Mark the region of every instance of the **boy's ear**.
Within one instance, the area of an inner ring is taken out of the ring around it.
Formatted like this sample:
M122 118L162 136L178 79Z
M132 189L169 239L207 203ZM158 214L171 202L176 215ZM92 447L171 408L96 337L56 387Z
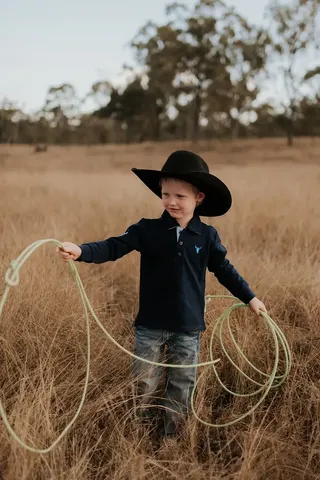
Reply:
M201 192L199 192L198 195L197 206L198 206L202 203L205 198L205 194Z

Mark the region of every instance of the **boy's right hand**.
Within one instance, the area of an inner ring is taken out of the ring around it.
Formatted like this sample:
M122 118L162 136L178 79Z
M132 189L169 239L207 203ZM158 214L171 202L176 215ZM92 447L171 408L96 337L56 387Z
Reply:
M62 242L62 247L57 247L56 249L56 253L61 256L61 258L65 261L75 260L79 258L82 252L81 248L77 245L73 243L69 242Z

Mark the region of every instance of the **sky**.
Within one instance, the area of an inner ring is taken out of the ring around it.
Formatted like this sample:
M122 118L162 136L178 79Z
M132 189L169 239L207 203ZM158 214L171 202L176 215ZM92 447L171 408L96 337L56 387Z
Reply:
M56 0L52 2L41 0L0 0L1 9L0 20L0 63L1 67L0 84L0 104L5 98L14 102L28 114L42 107L49 86L71 82L80 97L86 94L94 82L107 79L112 82L117 82L124 63L134 65L134 58L128 44L140 28L149 20L159 23L165 21L165 6L173 1L165 0ZM257 24L262 23L264 10L269 0L226 0L227 4L237 7L238 11L250 21ZM194 5L196 0L184 0L184 4Z

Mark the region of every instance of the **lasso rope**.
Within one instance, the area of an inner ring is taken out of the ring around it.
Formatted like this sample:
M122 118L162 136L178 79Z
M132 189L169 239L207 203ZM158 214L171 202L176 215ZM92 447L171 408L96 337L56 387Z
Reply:
M42 454L50 452L67 433L78 418L85 401L89 381L91 346L90 337L89 310L97 324L108 338L112 342L125 353L132 357L152 365L173 368L207 367L211 366L220 385L230 394L241 397L253 396L263 392L261 398L249 411L227 423L218 425L204 421L197 415L194 404L195 390L205 371L200 375L193 390L191 400L191 406L194 416L202 423L211 427L223 427L235 424L253 412L264 400L272 388L278 387L287 379L291 366L291 356L288 343L283 333L269 315L261 311L260 313L271 332L274 341L275 351L275 359L271 374L264 373L254 366L243 353L236 341L230 327L230 315L233 310L248 306L242 303L237 303L226 309L216 322L212 331L210 341L210 361L196 364L188 365L162 364L138 357L119 344L104 327L94 312L86 293L74 262L69 260L69 265L74 276L82 302L85 315L87 338L87 360L85 381L80 402L75 414L71 420L61 433L49 447L41 449L27 444L16 434L9 421L0 399L0 414L8 431L17 442L24 448L32 452ZM219 339L222 350L234 367L247 379L259 387L254 393L240 394L233 392L226 387L219 377L215 365L221 359L213 359L212 351L214 335L219 328ZM10 288L19 285L19 272L23 265L38 248L46 244L53 244L62 248L62 243L54 239L44 239L35 242L26 247L18 257L11 262L5 276L5 289L0 302L0 318L7 299ZM231 337L232 343L242 358L258 373L266 378L265 383L260 383L252 379L235 364L225 348L222 331L225 323ZM277 375L279 359L279 341L282 347L285 358L285 372L281 375ZM213 298L236 298L228 295L206 296L206 304Z

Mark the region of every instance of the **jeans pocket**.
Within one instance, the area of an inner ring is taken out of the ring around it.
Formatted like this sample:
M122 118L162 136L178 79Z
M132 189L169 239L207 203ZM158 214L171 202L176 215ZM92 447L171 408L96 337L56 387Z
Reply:
M153 343L161 341L162 336L162 332L161 330L157 330L149 329L148 327L140 326L136 326L135 329L135 338L139 340L140 341Z
M185 345L188 345L193 351L198 353L200 349L200 345L201 335L200 337L201 332L199 331L190 331L185 333L184 341Z
M192 331L188 331L184 333L189 336L191 338L200 338L200 331L196 330Z

